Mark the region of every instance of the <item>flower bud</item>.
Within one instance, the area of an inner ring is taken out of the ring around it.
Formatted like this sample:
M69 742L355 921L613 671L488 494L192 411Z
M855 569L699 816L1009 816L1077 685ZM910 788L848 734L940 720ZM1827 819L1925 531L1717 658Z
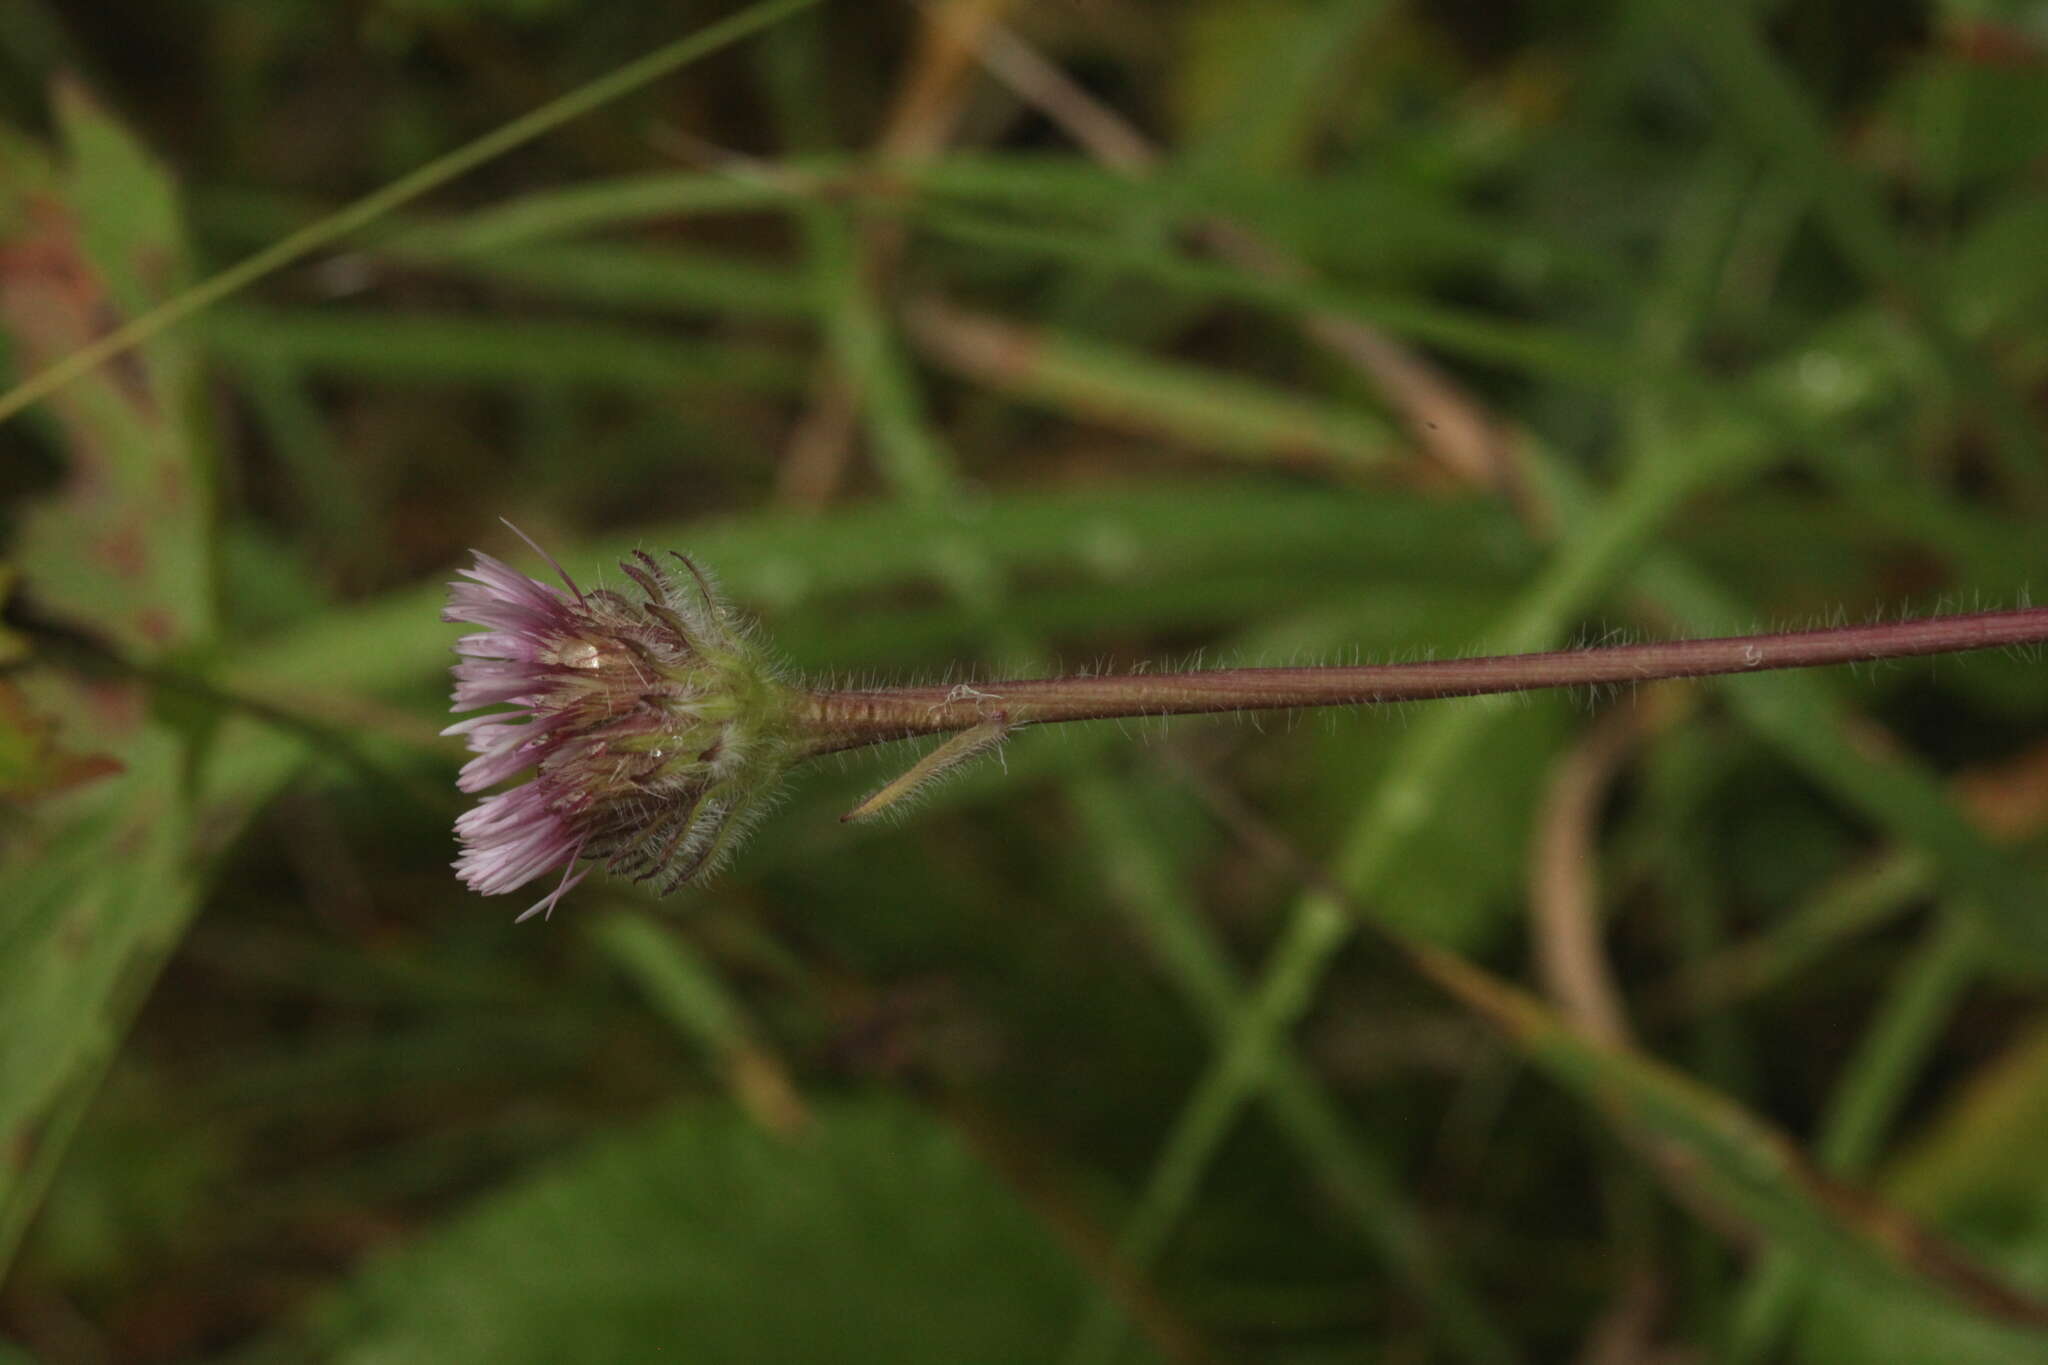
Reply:
M453 710L459 714L498 704L509 707L460 721L443 733L463 735L474 754L458 778L461 790L474 793L530 771L526 784L483 799L455 822L463 852L454 865L465 884L482 895L510 892L559 867L564 875L554 890L518 918L546 913L597 864L667 892L711 871L728 855L800 754L795 723L799 693L785 684L700 568L672 551L673 569L640 551L620 565L641 599L602 589L585 593L559 568L567 594L480 552L452 588L443 619L486 628L457 642Z

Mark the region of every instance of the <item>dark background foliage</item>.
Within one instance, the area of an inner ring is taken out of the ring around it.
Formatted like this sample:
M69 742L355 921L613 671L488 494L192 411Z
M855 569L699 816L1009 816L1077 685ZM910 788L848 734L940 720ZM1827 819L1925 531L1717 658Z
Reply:
M826 0L514 150L235 294L0 426L9 602L0 706L0 1361L489 1360L2006 1361L2048 1359L2048 1295L2047 698L2039 657L2002 656L1489 704L1028 733L888 826L837 822L905 753L819 764L718 882L659 903L594 879L545 924L455 883L440 584L474 545L538 571L501 516L594 580L630 547L685 547L719 572L797 671L820 678L937 680L1172 663L1335 661L1538 648L2015 604L2048 573L2048 20L2019 0L1525 3ZM219 270L729 9L537 0L351 0L351 4L0 0L0 369L13 383Z

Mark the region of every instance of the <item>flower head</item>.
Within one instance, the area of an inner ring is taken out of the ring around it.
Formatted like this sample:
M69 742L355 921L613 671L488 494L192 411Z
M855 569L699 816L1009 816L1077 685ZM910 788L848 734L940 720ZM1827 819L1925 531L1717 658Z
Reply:
M673 570L642 551L620 564L641 600L603 589L584 593L557 564L568 593L537 581L480 551L452 589L443 619L485 627L457 642L453 711L506 707L460 721L443 733L463 735L473 753L457 784L472 794L531 771L526 784L485 798L455 822L463 852L453 866L467 886L483 895L510 892L560 867L564 873L553 891L518 918L546 913L598 863L637 880L657 880L663 894L710 871L726 856L799 754L792 725L792 690L784 686L702 570L673 551Z

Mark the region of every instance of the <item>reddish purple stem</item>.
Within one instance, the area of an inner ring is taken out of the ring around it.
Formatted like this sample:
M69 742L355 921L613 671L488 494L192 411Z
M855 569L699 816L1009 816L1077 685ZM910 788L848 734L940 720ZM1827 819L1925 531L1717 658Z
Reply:
M1000 716L1010 727L1071 721L1371 704L1825 666L2048 642L2048 608L2030 608L1818 630L1438 661L1344 667L1222 669L1187 673L1064 677L990 682L968 688L939 686L813 692L819 753L913 736L958 731Z

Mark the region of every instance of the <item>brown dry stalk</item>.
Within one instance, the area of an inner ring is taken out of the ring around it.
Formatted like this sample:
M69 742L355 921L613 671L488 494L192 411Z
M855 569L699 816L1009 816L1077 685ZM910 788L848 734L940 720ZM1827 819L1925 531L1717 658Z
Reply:
M912 169L936 159L955 132L968 94L967 80L980 31L997 20L1011 0L954 0L924 7L917 45L873 153L875 165ZM810 407L796 426L778 464L776 482L779 501L815 510L830 502L842 482L859 423L863 401L849 376L830 364L821 368ZM879 293L894 275L905 235L902 223L881 218L860 223L855 268L864 288Z
M1425 357L1368 324L1336 314L1314 314L1304 322L1307 334L1376 385L1402 418L1415 442L1462 481L1503 491L1532 525L1547 525L1548 518L1530 493L1512 440L1461 385ZM1122 114L1100 101L1008 27L992 22L976 36L975 51L990 73L1059 126L1099 163L1137 180L1154 174L1161 160L1158 150ZM1201 237L1214 254L1265 278L1297 280L1312 278L1308 267L1241 225L1217 217L1201 225Z
M1792 1140L1735 1102L1624 1046L1583 1038L1576 1026L1524 992L1456 954L1406 935L1369 914L1342 885L1259 818L1244 801L1215 782L1199 779L1192 786L1222 824L1251 851L1345 909L1356 923L1373 929L1420 974L1539 1061L1564 1049L1592 1048L1632 1064L1647 1087L1710 1113L1722 1139L1744 1146L1755 1164L1777 1171L1788 1186L1829 1218L1841 1233L1873 1251L1897 1269L1938 1286L1986 1317L2033 1327L2048 1325L2048 1302L2008 1283L1919 1222L1861 1190L1816 1169ZM1661 1136L1640 1146L1672 1195L1735 1246L1749 1246L1756 1230L1708 1193L1698 1174L1696 1157ZM1571 1080L1631 1138L1642 1133L1640 1102L1626 1086ZM1565 1077L1577 1076L1576 1066L1562 1067Z
M1529 893L1532 934L1539 972L1547 993L1585 1035L1613 1045L1632 1041L1626 1010L1612 976L1602 943L1596 829L1601 805L1644 733L1644 717L1636 710L1614 710L1603 716L1555 767L1540 808L1530 854Z

